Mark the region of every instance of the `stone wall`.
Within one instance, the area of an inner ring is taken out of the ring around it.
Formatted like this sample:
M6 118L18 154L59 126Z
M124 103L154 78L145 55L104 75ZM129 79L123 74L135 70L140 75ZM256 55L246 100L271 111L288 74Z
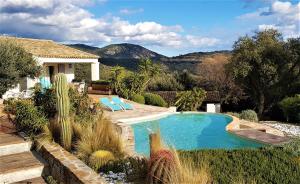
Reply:
M43 144L42 148L38 152L42 157L48 164L45 175L51 175L58 183L73 184L101 184L106 182L100 177L100 175L95 172L83 162L76 157L72 154L65 150L59 145L54 143Z

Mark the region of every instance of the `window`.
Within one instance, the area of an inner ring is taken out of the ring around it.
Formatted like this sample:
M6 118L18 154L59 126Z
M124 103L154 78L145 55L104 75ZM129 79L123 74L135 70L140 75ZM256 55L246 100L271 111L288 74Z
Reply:
M72 69L72 65L74 64L69 64L69 69Z

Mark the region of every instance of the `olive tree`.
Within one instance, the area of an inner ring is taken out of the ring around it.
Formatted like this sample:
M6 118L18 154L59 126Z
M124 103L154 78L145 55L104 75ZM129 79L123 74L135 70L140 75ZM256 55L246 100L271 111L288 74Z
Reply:
M32 78L38 75L41 70L41 67L37 65L36 61L33 58L31 54L27 53L24 49L13 42L7 41L8 40L4 40L0 41L0 97L9 89L13 87L14 85L18 84L23 77L30 77Z
M284 41L280 33L275 30L266 30L261 32L257 32L253 37L246 36L239 38L239 40L235 42L230 63L226 67L229 74L233 76L235 82L243 88L243 89L255 103L258 114L260 116L265 112L269 110L280 101L283 97L299 90L296 86L300 79L299 38L286 41Z

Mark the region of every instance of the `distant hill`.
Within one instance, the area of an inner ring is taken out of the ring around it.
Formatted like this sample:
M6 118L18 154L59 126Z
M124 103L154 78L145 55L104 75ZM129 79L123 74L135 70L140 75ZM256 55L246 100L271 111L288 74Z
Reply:
M197 75L201 72L201 68L205 65L222 65L226 64L229 60L231 53L230 51L216 51L212 52L198 52L190 53L173 57L171 57L167 59L163 59L162 62L171 70L176 70L178 71L187 70L196 75Z
M173 57L167 57L150 50L139 45L132 44L126 43L120 44L112 44L101 48L93 47L86 45L82 44L78 44L68 45L74 48L95 54L101 56L100 62L107 66L115 66L117 65L122 66L130 70L136 70L138 61L142 58L151 58L155 62L163 64L167 66L170 70L175 71L173 70L181 71L185 69L196 75L199 74L201 66L208 64L219 64L223 65L227 62L232 52L228 51L201 52L190 53Z
M123 44L113 44L106 46L102 48L97 49L96 53L103 58L125 59L134 59L149 58L157 60L158 59L167 57L162 55L138 45L126 43L121 43Z
M97 47L95 47L83 44L69 44L71 45L67 45L69 46L80 50L92 53L94 53L95 50L100 49Z
M142 58L150 58L154 61L157 62L161 60L163 58L167 58L167 57L150 50L139 45L131 44L127 43L123 43L121 44L113 44L100 48L95 47L91 47L87 45L81 44L67 45L87 52L89 52L98 55L101 57L101 63L108 66L114 66L119 65L131 70L136 70L138 61Z

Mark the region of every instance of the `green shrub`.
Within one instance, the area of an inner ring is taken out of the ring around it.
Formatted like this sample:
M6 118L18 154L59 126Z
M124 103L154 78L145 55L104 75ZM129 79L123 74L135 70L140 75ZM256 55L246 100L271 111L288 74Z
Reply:
M156 106L165 107L167 106L167 104L163 98L159 95L151 93L146 93L144 94L145 102L148 105L152 105Z
M96 80L98 81L93 81L90 83L95 84L108 85L110 85L110 81L108 80Z
M179 111L195 111L201 106L203 101L206 97L206 91L201 88L193 88L193 89L188 91L178 92L176 95L176 100L175 104Z
M163 73L153 78L149 83L147 87L148 90L151 91L180 91L184 89L183 85L177 81L174 75L170 74L167 74Z
M44 113L47 118L53 118L55 115L57 111L56 110L56 99L55 92L53 88L48 89L44 89L44 92L41 91L41 88L39 84L38 83L35 87L34 94L33 98L35 106L37 106L40 111Z
M283 111L286 118L288 122L293 122L300 123L300 94L299 94L292 97L288 97L283 99L279 104L280 107Z
M279 148L265 148L263 149L252 149L230 150L206 150L188 151L184 151L180 152L180 157L187 157L192 158L194 162L200 165L204 163L208 163L211 176L213 180L213 183L217 183L228 184L233 183L236 179L241 177L247 183L251 183L252 181L256 181L256 183L273 184L271 183L290 184L295 184L299 183L300 179L300 165L295 161L295 157Z
M38 110L30 100L19 100L16 102L15 117L15 122L18 130L23 131L29 135L32 135L40 133L43 128L48 122L43 113L39 111Z
M139 94L134 94L131 98L132 101L142 104L145 104L145 100L144 96L143 96Z
M253 121L257 122L258 121L258 117L255 111L251 110L243 110L242 112L241 110L240 117L240 118L246 120Z
M16 109L16 105L18 100L13 98L8 98L10 99L4 100L3 105L4 103L4 112L6 112L6 113L15 115L16 111L15 113Z

